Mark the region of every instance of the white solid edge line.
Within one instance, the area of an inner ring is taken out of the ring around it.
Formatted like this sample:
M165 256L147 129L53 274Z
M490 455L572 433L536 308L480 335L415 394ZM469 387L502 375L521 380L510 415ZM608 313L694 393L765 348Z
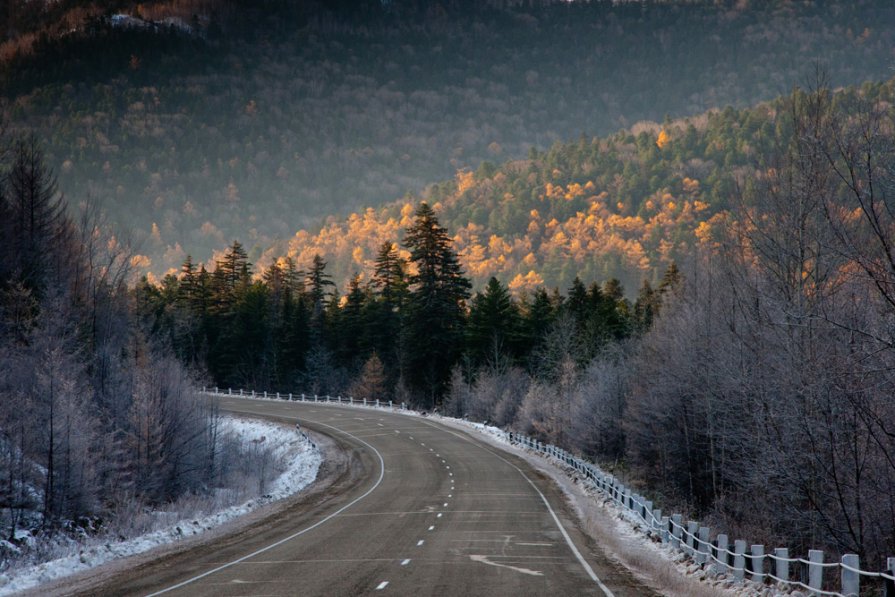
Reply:
M547 508L556 525L559 529L566 542L588 575L599 587L607 597L615 597L611 591L599 578L577 548L573 542L544 495L525 473L518 467L487 447L447 428L442 426L438 426L428 421L420 421L426 424L442 430L447 433L454 435L490 453L513 468L527 481L540 497Z
M249 554L179 583L147 595L146 597L154 597L183 587L196 581L230 567L283 544L319 526L333 518L365 498L380 485L384 477L384 461L381 454L372 446L363 440L345 431L324 423L315 422L315 424L325 426L350 437L370 448L378 457L380 464L380 473L376 483L363 494L346 505L310 526L289 536Z

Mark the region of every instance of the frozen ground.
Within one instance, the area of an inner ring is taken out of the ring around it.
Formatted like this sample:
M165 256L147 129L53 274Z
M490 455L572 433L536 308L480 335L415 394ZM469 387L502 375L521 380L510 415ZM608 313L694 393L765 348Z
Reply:
M315 480L321 460L321 453L304 435L289 427L260 421L227 417L224 421L225 429L242 439L244 443L261 442L273 447L274 459L286 463L286 468L270 485L264 495L220 511L189 516L140 536L121 541L110 541L108 537L92 538L73 548L70 555L17 571L14 576L0 575L0 596L31 589L41 584L86 570L117 559L140 554L156 547L197 535L245 514L273 501L293 495Z

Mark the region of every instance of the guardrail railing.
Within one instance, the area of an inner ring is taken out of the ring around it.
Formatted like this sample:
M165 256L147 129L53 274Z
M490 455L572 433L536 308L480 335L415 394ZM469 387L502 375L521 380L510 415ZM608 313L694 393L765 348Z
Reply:
M649 500L627 487L612 475L601 470L597 465L574 456L565 450L518 433L500 430L505 440L564 463L584 477L587 483L617 505L635 516L665 543L687 555L696 563L720 573L730 573L738 581L750 580L760 584L772 582L806 590L812 595L839 597L856 597L860 595L862 577L873 581L875 593L888 597L895 597L895 557L888 557L885 571L861 570L858 554L844 554L839 562L825 562L823 550L809 550L808 558L790 557L788 548L775 548L769 553L764 545L750 544L744 539L736 539L731 547L728 534L719 533L711 540L711 529L694 520L686 520L680 512L667 516ZM385 401L291 393L274 393L215 388L202 389L204 394L271 400L284 400L408 411L407 404ZM838 570L838 581L829 573Z

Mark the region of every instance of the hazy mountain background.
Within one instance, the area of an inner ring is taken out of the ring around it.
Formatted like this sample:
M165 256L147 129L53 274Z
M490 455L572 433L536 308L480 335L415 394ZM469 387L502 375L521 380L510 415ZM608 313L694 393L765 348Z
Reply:
M316 234L332 215L339 221L351 212L419 193L432 181L458 179L457 171L528 157L532 147L545 150L558 141L605 136L626 127L658 136L658 129L636 123L691 116L729 105L741 107L779 96L810 77L817 63L828 71L833 86L889 77L895 45L895 9L887 2L499 3L335 3L145 2L59 2L11 2L0 27L7 35L0 51L4 120L14 129L32 129L47 141L47 156L69 198L99 200L119 232L139 244L137 265L157 275L178 267L188 253L203 262L236 238L247 245L251 259L302 228ZM622 275L625 264L595 256L588 263L602 275ZM528 271L493 268L507 282ZM607 209L634 216L637 206L617 207L614 199ZM663 256L645 246L653 273ZM546 272L547 283L563 283L568 276ZM544 176L527 193L544 193ZM502 228L529 225L527 219L503 223ZM493 210L488 202L469 211ZM478 232L489 241L489 228Z

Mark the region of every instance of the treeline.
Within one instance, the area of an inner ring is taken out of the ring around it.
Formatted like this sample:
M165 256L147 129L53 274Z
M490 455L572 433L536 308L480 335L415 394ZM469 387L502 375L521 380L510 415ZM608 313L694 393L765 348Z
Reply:
M470 375L481 368L515 367L536 375L549 371L548 343L551 334L559 334L577 364L584 364L607 347L645 330L659 307L660 297L678 278L673 265L656 291L645 281L633 306L616 279L588 286L575 278L566 296L542 288L516 298L495 278L473 296L446 229L442 227L430 206L423 202L416 210L403 238L406 260L395 242L385 241L380 247L372 271L354 275L342 294L329 276L324 258L316 254L303 272L291 258L284 258L255 273L241 244L234 241L211 272L187 259L179 276L167 275L158 286L143 280L136 290L140 312L155 330L168 336L183 361L208 371L216 386L326 394L401 401L420 408L442 407L453 367L459 367Z
M146 509L171 506L179 499L221 498L216 490L253 477L241 455L243 448L219 434L217 413L211 402L197 394L195 378L160 341L144 330L135 316L132 293L128 286L131 252L109 232L97 210L91 205L70 206L59 191L36 137L4 140L0 158L0 332L0 571L35 557L48 557L69 538L100 533L120 535L151 518Z
M179 267L188 252L203 263L233 238L242 239L253 261L259 262L258 252L302 229L317 231L324 217L393 200L483 163L525 158L533 145L541 153L558 140L607 135L646 119L661 123L665 115L696 115L728 105L743 106L774 98L802 79L809 62L822 55L838 86L889 77L895 17L891 7L869 0L808 3L628 2L492 3L488 10L466 10L470 3L388 3L392 6L418 5L418 16L339 18L312 2L233 3L228 17L221 2L169 2L171 6L193 7L182 15L219 13L222 32L202 38L105 27L48 37L1 69L2 109L17 126L35 128L47 139L47 155L69 193L101 198L114 224L131 231L146 258L139 266L160 276ZM623 246L600 247L583 279L620 278L629 268L627 256L636 252L631 233ZM656 171L659 163L638 164L640 148L621 143L618 154L627 173ZM488 264L482 284L493 274L506 283L536 267L510 273ZM713 149L714 155L751 151L747 139ZM563 278L543 275L545 285L568 288L575 273ZM306 7L315 16L294 20L283 5ZM666 264L646 242L643 253L659 271ZM608 211L615 213L615 187L611 184L596 191L609 193ZM476 208L476 225L489 218L490 206ZM141 14L161 19L153 3L144 3ZM637 183L661 199L663 186ZM705 171L686 163L669 165L674 170ZM327 253L335 277L342 282L333 253ZM458 234L460 227L444 215L441 220ZM645 176L646 183L668 179L668 175ZM528 187L513 198L528 197L533 189Z

